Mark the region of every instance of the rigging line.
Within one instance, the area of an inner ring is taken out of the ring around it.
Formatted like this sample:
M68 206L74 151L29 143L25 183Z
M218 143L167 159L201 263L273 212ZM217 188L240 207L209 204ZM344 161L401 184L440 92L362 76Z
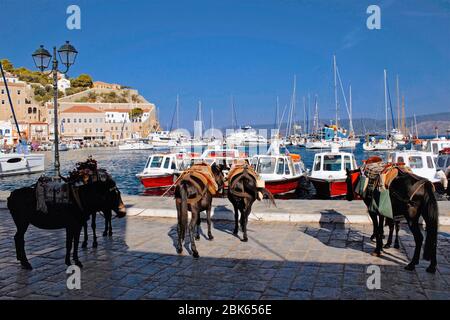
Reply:
M19 140L23 139L22 138L20 130L16 116L13 105L6 78L1 61L0 62L0 69L4 83L6 90L11 110L16 127L19 136Z
M391 117L393 128L395 128L394 113L393 113L391 97L390 93L388 80L386 80L387 84L388 98L389 102L389 106L391 113Z
M279 127L278 126L278 131L280 132L282 124L287 108L288 105L286 104L283 111L282 116L280 120Z

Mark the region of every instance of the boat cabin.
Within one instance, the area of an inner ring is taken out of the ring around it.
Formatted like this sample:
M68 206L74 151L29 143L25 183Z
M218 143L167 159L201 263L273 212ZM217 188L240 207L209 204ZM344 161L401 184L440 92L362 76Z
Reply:
M431 152L427 152L411 150L407 150L403 151L399 151L390 153L388 157L388 161L394 163L403 163L412 170L415 175L425 178L433 182L436 180L436 167L435 163L433 159L433 155Z
M436 168L438 171L441 170L444 172L445 172L448 170L450 170L450 148L445 148L441 151L440 151L436 161Z
M352 153L342 152L324 152L322 153L317 153L314 159L311 177L320 178L341 179L346 177L346 169L353 170L357 168L355 157Z
M251 164L257 173L264 176L265 175L292 176L302 175L304 171L304 167L298 155L257 155L252 158Z

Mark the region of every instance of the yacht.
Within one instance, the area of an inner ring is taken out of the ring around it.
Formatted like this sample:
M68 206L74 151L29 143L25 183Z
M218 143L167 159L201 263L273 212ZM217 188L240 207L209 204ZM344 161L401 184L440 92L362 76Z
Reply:
M238 146L243 146L251 144L267 144L267 139L261 135L258 135L255 129L250 126L245 126L239 129L227 136L226 141L227 145Z
M444 137L436 137L436 138L426 141L424 150L433 154L433 158L436 160L438 156L440 151L444 150L444 148L450 148L450 139L448 139Z
M141 150L151 150L154 148L152 144L148 143L148 140L144 139L141 139L137 140L128 140L117 148L122 151Z
M397 142L387 139L381 139L377 140L373 137L372 136L371 140L367 140L363 145L363 149L366 151L391 151L396 149L397 147Z
M157 132L150 133L148 137L149 143L152 144L155 148L160 147L167 147L169 148L178 146L178 142L177 139L171 136L169 131L155 131Z
M42 172L45 170L45 155L32 153L28 154L14 153L0 153L0 177L4 176L35 173Z

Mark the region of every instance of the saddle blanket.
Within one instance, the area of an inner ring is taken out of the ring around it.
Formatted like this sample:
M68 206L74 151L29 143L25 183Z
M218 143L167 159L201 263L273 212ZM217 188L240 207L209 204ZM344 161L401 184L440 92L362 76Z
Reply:
M218 190L218 186L215 180L214 175L211 168L208 164L204 163L199 163L201 164L196 164L192 166L187 170L182 173L175 182L176 185L183 179L189 176L195 177L203 183L208 189L212 195L216 194Z
M70 192L69 185L62 180L61 178L57 177L48 177L44 176L39 178L36 184L36 192L37 210L46 213L48 212L47 204L71 204L70 196Z

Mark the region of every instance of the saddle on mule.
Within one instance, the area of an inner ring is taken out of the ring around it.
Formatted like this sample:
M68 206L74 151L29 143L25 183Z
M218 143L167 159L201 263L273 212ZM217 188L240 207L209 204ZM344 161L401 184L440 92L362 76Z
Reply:
M175 182L174 185L179 185L182 181L186 181L193 185L197 192L196 197L188 199L188 204L193 204L202 198L204 194L208 191L213 195L217 194L218 187L211 168L207 163L200 163L192 166L181 174Z
M239 178L244 172L255 179L257 188L265 188L265 182L260 177L253 167L247 163L243 162L235 162L232 166L227 176L227 180L229 181L229 190L234 190L237 184L240 179ZM257 197L258 200L262 200L263 196L261 192L258 192ZM239 190L238 193L241 192L243 193L244 190Z

